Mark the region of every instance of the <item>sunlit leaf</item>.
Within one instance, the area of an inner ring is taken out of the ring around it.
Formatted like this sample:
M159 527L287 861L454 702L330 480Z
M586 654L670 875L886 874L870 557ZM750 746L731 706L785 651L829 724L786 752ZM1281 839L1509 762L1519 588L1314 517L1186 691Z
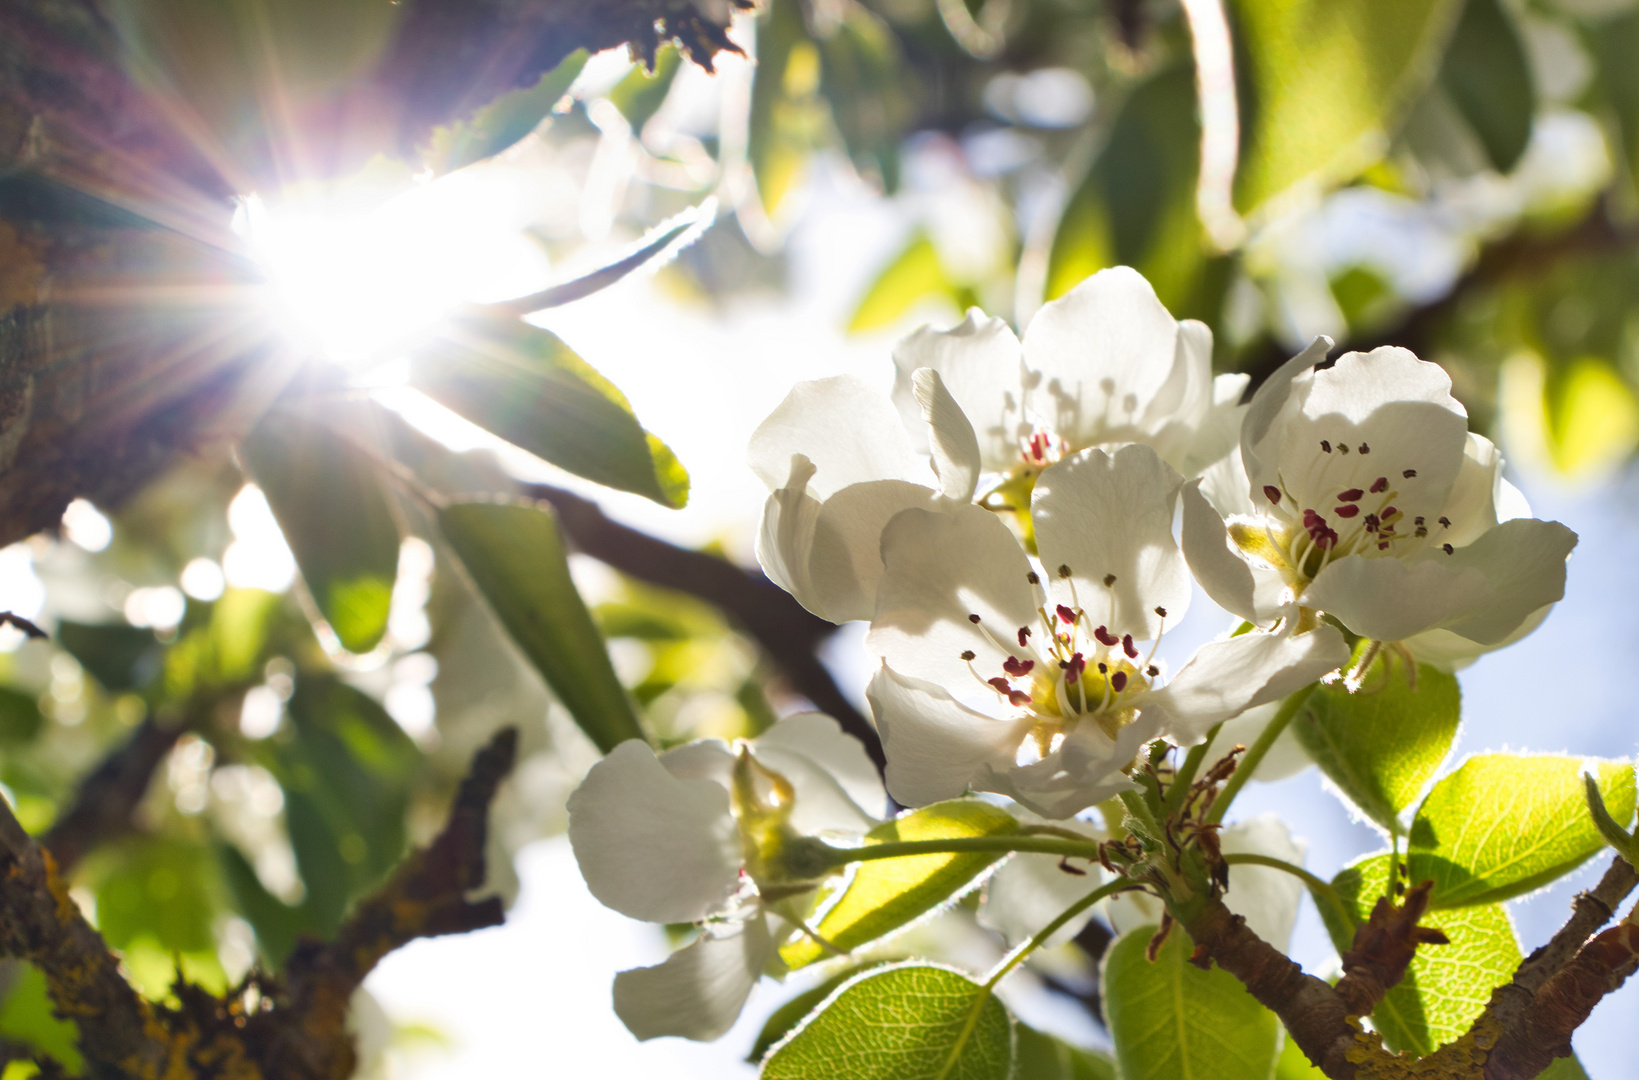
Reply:
M757 186L758 197L766 214L775 216L784 200L801 179L812 151L821 144L825 134L826 110L817 93L821 79L821 52L808 35L799 0L772 0L758 17L756 51L758 64L752 91L748 137L748 154Z
M357 654L371 651L385 635L400 544L399 525L374 463L351 441L320 420L279 409L269 414L241 445L242 460L265 495L297 563L312 600L344 648Z
M854 1080L1009 1080L1013 1055L1011 1021L1004 1007L968 977L949 969L922 964L907 964L865 974L843 988L767 1058L761 1074L763 1080L831 1080L842 1075Z
M1572 362L1565 370L1552 374L1547 383L1547 429L1551 460L1562 472L1574 476L1600 472L1626 459L1639 444L1639 400L1610 362L1596 357L1585 357Z
M802 1020L844 983L856 977L869 968L881 965L866 964L847 968L830 977L820 984L793 997L771 1013L758 1035L746 1060L758 1063L771 1047L782 1039Z
M87 859L83 874L94 883L98 929L111 946L120 950L149 935L165 950L190 954L215 949L214 924L220 909L216 863L209 849L201 845L157 836L101 848Z
M1404 977L1372 1012L1372 1021L1390 1049L1424 1055L1464 1034L1485 1007L1493 990L1511 979L1522 957L1508 914L1499 903L1430 912L1421 923L1442 930L1451 941L1446 945L1420 945ZM1387 888L1388 855L1365 857L1340 873L1332 883L1345 902L1353 905L1362 921ZM1348 948L1353 934L1322 910L1338 949Z
M1417 666L1415 690L1407 679L1403 660L1384 657L1375 664L1360 692L1350 693L1341 683L1320 687L1307 700L1292 725L1298 740L1327 776L1356 807L1386 830L1399 830L1399 813L1413 806L1449 752L1461 721L1460 690L1455 677L1426 665Z
M624 395L553 334L507 314L474 314L454 325L446 336L423 348L414 358L412 384L449 408L507 440L571 472L610 487L642 495L675 508L687 502L688 476L669 448L642 428Z
M817 934L841 950L851 950L901 927L951 898L1001 857L995 853L973 852L920 855L861 862L846 890L814 928ZM998 835L1016 831L1019 825L1011 815L989 804L965 799L939 803L906 813L873 829L866 835L866 844ZM793 969L824 959L831 954L806 936L781 949L781 958Z
M436 173L446 173L498 154L528 136L547 118L581 72L589 55L582 48L569 55L531 87L514 90L499 97L467 119L434 130L421 158Z
M1466 0L1462 15L1445 54L1438 81L1479 137L1494 168L1508 172L1522 157L1530 138L1535 107L1533 76L1520 34L1500 0Z
M634 132L641 133L645 124L663 105L681 65L681 54L675 45L667 45L657 52L652 73L639 65L626 75L609 93L609 99L620 111Z
M60 1062L72 1074L78 1074L83 1066L83 1059L78 1049L79 1031L75 1024L57 1016L48 993L45 976L37 967L24 961L12 960L14 975L0 1007L0 1038L35 1048Z
M309 921L309 907L288 905L267 890L249 861L235 846L222 842L217 845L217 854L223 875L238 910L254 929L259 950L275 970L282 967L300 933L321 934L322 928Z
M1273 1080L1326 1080L1325 1074L1311 1063L1295 1041L1288 1035L1285 1039L1280 1055L1277 1061Z
M1123 1080L1168 1080L1188 1076L1211 1077L1215 1080L1268 1080L1275 1063L1280 1032L1277 1017L1253 998L1236 977L1216 967L1205 971L1188 962L1192 947L1187 935L1174 928L1152 964L1145 953L1157 927L1150 925L1131 930L1112 945L1103 962L1102 989L1105 1013Z
M1574 757L1477 755L1435 785L1418 810L1410 835L1409 867L1412 882L1434 879L1433 904L1437 907L1495 903L1539 888L1571 871L1604 849L1604 840L1588 812L1580 773L1584 763ZM1610 815L1625 827L1633 818L1635 807L1634 769L1629 763L1601 762L1596 771Z
M1230 0L1228 7L1236 40L1243 121L1243 151L1236 182L1238 207L1248 212L1301 181L1329 182L1349 178L1381 155L1407 104L1435 76L1446 40L1460 12L1460 0Z
M439 511L439 526L514 642L540 673L579 726L605 752L626 739L644 737L631 704L612 667L604 642L571 578L566 553L555 519L546 507L527 504L474 502L453 504Z
M852 333L861 333L893 325L908 314L919 302L930 297L949 297L960 309L977 298L963 293L950 279L931 240L925 235L917 234L893 261L880 273L858 305L847 328Z

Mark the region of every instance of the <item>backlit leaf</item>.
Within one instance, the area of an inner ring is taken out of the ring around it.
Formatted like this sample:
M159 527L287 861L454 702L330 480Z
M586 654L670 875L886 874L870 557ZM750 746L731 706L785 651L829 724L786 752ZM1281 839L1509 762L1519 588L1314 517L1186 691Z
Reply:
M1444 45L1460 11L1460 0L1232 0L1227 4L1235 37L1243 123L1243 151L1237 178L1237 205L1248 212L1301 181L1333 182L1350 177L1379 157L1409 101L1435 76Z
M1015 1023L1015 1069L1012 1080L1116 1080L1115 1063L1104 1054L1075 1047L1026 1025Z
M841 950L850 950L899 928L954 896L1001 857L998 853L969 852L909 856L861 862L843 894L813 929L820 936ZM906 813L871 830L866 837L866 844L998 835L1017 831L1017 821L1003 810L978 801L963 799L939 803ZM781 949L781 958L793 969L821 960L831 954L806 936Z
M1532 72L1518 30L1500 0L1466 0L1463 12L1445 55L1438 81L1481 140L1494 168L1506 173L1520 160L1530 139L1535 102Z
M862 333L892 325L904 317L921 301L930 297L950 297L959 307L966 307L964 301L977 298L964 296L945 271L932 240L918 233L894 260L885 267L868 289L855 311L848 328L851 333Z
M1397 830L1399 814L1413 805L1448 754L1460 723L1460 690L1455 677L1424 664L1417 667L1415 690L1406 677L1403 660L1383 658L1372 668L1361 692L1351 693L1340 683L1318 688L1308 699L1292 725L1298 740L1326 775L1355 806L1386 830Z
M616 676L602 638L569 574L566 551L554 517L546 507L523 503L473 502L450 505L439 512L439 526L514 642L593 742L606 752L621 741L644 736L626 693Z
M1495 754L1474 756L1434 786L1419 809L1410 834L1409 868L1412 882L1434 879L1433 905L1439 907L1496 903L1541 887L1570 872L1604 848L1604 840L1587 810L1579 758ZM1634 769L1629 763L1601 762L1597 770L1601 792L1612 817L1624 827L1633 819L1635 804Z
M528 136L548 117L584 67L589 54L583 48L569 55L531 87L517 89L500 96L467 119L435 130L422 156L428 167L441 174L496 155Z
M375 465L356 445L316 419L281 410L270 413L241 445L242 460L265 495L292 552L312 600L345 649L355 653L370 652L385 635L400 544L399 526Z
M1325 1074L1311 1063L1295 1041L1288 1034L1275 1067L1274 1080L1326 1080Z
M564 469L606 486L643 495L671 508L687 502L688 476L668 447L641 427L624 395L553 334L506 313L475 313L453 324L447 335L421 350L413 359L412 383L445 406L495 434Z
M78 1049L79 1030L73 1022L58 1017L48 993L45 976L37 967L24 961L12 960L14 974L0 1006L0 1038L35 1048L62 1063L71 1074L78 1074L83 1066L83 1059Z
M645 124L663 105L681 65L681 54L675 45L667 45L657 52L652 73L639 64L609 92L609 99L620 111L635 133L641 133Z
M1104 1009L1123 1080L1174 1080L1181 1077L1210 1077L1214 1080L1268 1080L1275 1064L1280 1030L1276 1016L1255 1000L1236 977L1216 967L1204 971L1188 962L1193 947L1186 934L1174 928L1153 964L1145 952L1157 928L1151 924L1129 931L1110 947L1102 968Z
M1003 1005L966 976L946 968L914 963L866 973L848 984L803 1023L787 1041L775 1048L763 1065L762 1080L832 1080L845 1075L850 1080L1009 1080L1013 1055L1011 1021Z

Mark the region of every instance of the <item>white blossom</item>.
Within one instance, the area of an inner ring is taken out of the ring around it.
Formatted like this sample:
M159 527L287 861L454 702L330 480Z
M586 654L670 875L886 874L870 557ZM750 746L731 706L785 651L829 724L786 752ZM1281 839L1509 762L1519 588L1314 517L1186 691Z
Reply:
M710 1041L729 1030L761 974L784 974L777 950L820 881L791 874L793 841L815 836L858 837L874 826L887 809L883 788L864 749L828 716L805 714L784 719L758 739L732 747L719 740L699 740L657 756L640 740L625 741L594 766L568 802L570 841L590 891L600 902L631 917L659 923L698 923L700 936L659 965L619 973L614 984L614 1011L639 1039L673 1035Z
M1183 616L1191 594L1190 577L1170 529L1181 479L1151 448L1134 443L1111 455L1093 448L1046 468L1036 485L1031 513L1040 562L1033 563L1015 535L996 515L978 507L901 511L881 534L882 573L868 645L883 662L868 691L887 753L887 787L902 804L921 805L962 795L970 788L1004 794L1043 815L1061 819L1133 785L1124 772L1144 744L1163 735L1192 743L1226 718L1294 691L1340 665L1348 654L1340 634L1327 625L1302 634L1251 633L1207 644L1164 685L1153 654L1166 624Z
M1243 423L1239 460L1184 490L1184 547L1197 580L1222 607L1265 626L1296 605L1332 616L1354 633L1383 642L1404 642L1416 655L1449 665L1508 642L1529 629L1563 593L1566 560L1576 542L1576 535L1559 523L1530 519L1522 497L1501 477L1501 455L1489 441L1467 430L1467 416L1442 368L1398 347L1347 353L1330 369L1315 370L1331 342L1321 339L1281 368L1255 395Z

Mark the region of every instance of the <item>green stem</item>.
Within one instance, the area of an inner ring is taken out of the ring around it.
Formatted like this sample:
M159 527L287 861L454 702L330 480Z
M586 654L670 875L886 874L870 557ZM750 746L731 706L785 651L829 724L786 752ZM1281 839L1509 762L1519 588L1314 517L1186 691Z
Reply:
M1358 922L1355 915L1330 883L1300 866L1275 857L1252 853L1225 854L1224 861L1230 865L1257 865L1276 869L1301 879L1318 905L1324 903L1340 916L1346 925L1353 926Z
M1298 691L1287 698L1276 715L1237 764L1235 771L1229 778L1205 817L1207 824L1219 823L1240 790L1251 777L1274 743L1285 730L1318 685L1317 683Z
M1118 879L1094 890L1068 907L1026 943L1013 951L988 978L981 988L948 1057L935 1080L945 1080L952 1072L982 1013L983 1008L999 982L1071 920L1104 898L1130 885L1128 881Z
M1007 853L1022 852L1051 854L1097 860L1100 844L1091 840L1070 840L1056 837L1005 835L877 843L855 848L826 847L822 852L829 856L834 867L852 863L893 858L934 854L971 853Z
M1221 723L1212 728L1203 741L1195 747L1191 748L1175 774L1171 786L1168 790L1165 803L1169 816L1174 815L1180 810L1197 773L1207 757L1211 747L1223 724Z

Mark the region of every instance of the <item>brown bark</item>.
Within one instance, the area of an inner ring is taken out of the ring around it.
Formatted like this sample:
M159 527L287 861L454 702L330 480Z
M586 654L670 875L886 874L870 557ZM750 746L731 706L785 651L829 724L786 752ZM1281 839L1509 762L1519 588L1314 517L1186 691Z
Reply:
M1353 1015L1368 1016L1390 989L1402 979L1419 945L1449 945L1449 940L1442 931L1417 925L1428 909L1433 882L1426 881L1407 892L1401 905L1385 897L1378 900L1367 922L1357 927L1352 948L1343 952L1341 957L1344 974L1334 989L1344 999Z

